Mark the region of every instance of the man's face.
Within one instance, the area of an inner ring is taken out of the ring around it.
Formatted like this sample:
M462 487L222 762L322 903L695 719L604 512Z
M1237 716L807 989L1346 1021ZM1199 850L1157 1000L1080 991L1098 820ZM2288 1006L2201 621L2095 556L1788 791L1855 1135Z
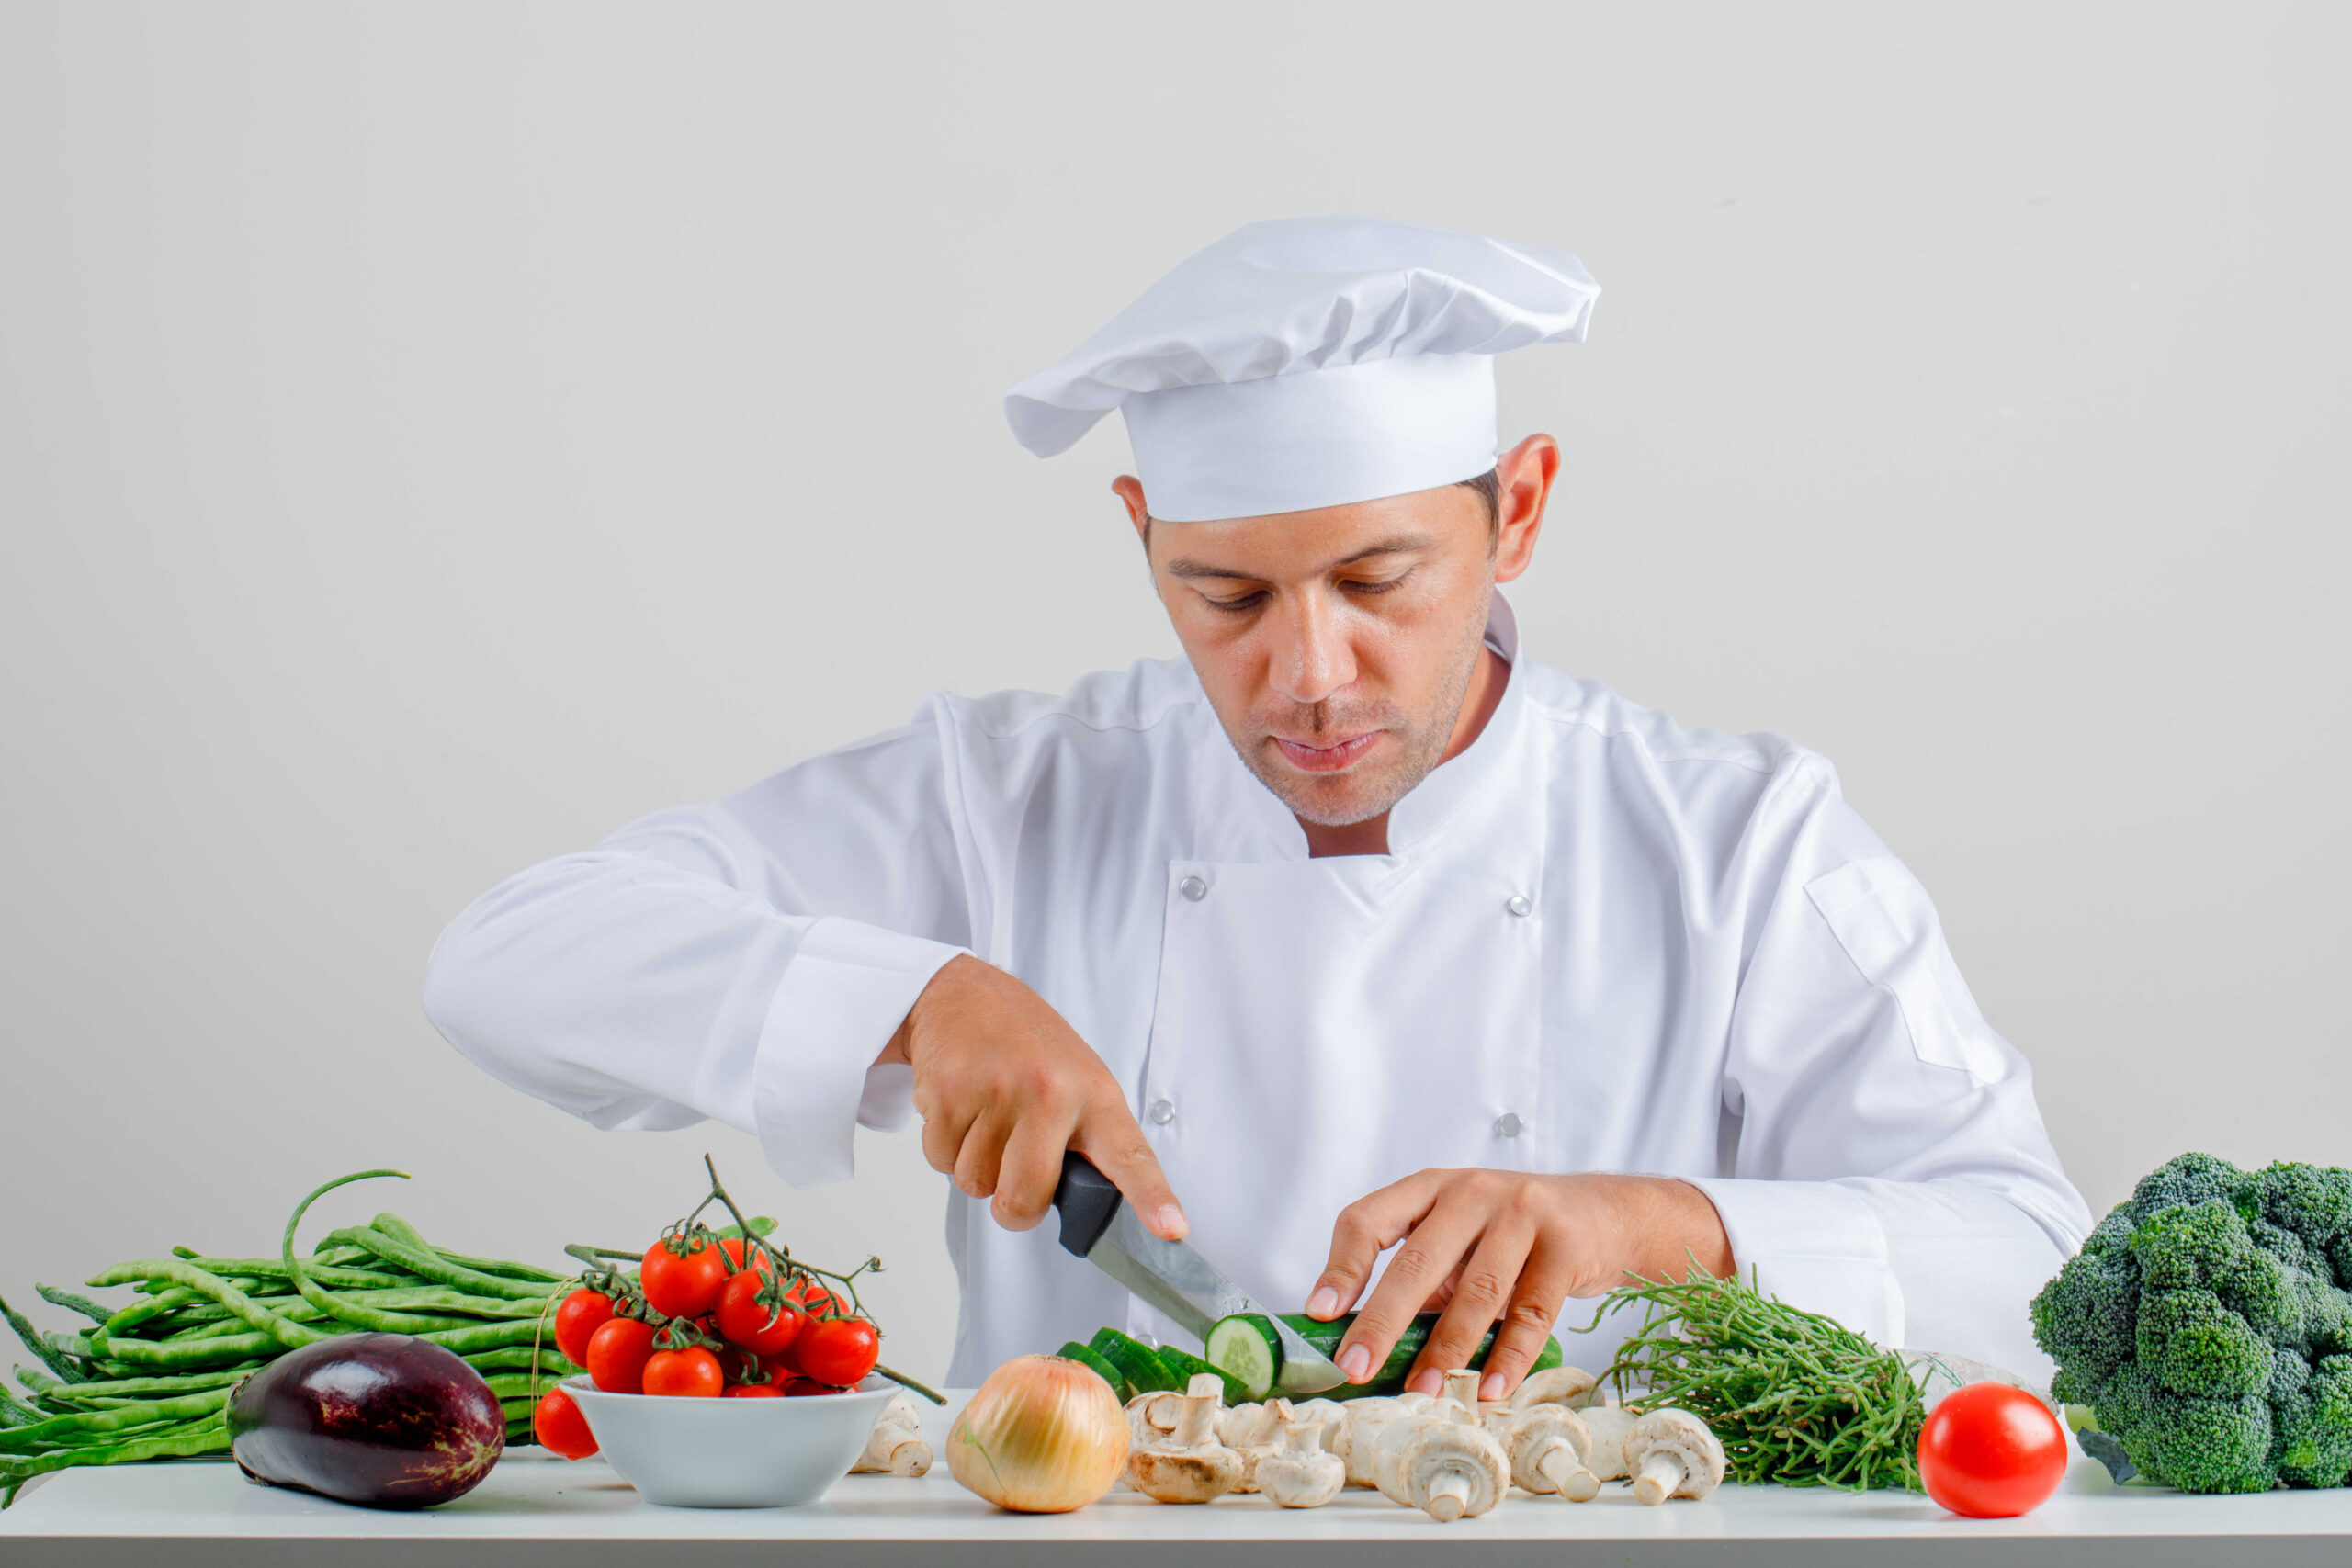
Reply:
M1452 486L1315 511L1229 521L1150 524L1145 536L1156 584L1182 644L1236 750L1251 771L1301 819L1331 827L1356 823L1385 814L1442 761L1478 660L1497 572L1495 539L1483 498L1470 488Z

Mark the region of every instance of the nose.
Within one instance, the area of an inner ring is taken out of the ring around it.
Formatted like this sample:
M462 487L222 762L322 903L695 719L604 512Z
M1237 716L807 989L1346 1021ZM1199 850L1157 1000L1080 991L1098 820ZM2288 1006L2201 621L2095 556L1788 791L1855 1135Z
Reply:
M1332 609L1319 595L1310 594L1293 600L1283 614L1274 616L1274 635L1281 640L1272 658L1271 682L1282 695L1305 706L1322 703L1357 679L1357 663Z

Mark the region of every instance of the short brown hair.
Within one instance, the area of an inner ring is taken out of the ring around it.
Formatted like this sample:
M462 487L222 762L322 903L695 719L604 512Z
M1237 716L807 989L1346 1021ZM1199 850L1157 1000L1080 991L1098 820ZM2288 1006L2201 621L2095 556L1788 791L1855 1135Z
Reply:
M1491 468L1484 473L1457 482L1461 487L1471 489L1482 498L1490 529L1490 537L1499 540L1499 481L1498 469Z

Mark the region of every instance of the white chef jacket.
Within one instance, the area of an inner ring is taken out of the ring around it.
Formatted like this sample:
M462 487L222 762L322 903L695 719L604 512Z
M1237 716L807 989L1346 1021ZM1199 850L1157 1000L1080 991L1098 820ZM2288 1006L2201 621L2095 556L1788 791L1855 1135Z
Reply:
M1269 1306L1295 1311L1325 1263L1336 1213L1359 1196L1428 1167L1658 1173L1690 1179L1719 1210L1737 1264L1786 1301L1830 1314L1884 1345L1939 1349L2046 1378L2026 1308L2090 1223L2042 1128L2026 1061L1985 1023L1951 959L1928 894L1844 802L1828 762L1785 739L1694 729L1520 655L1511 612L1498 595L1487 637L1511 669L1487 729L1393 808L1387 855L1311 859L1297 819L1245 769L1186 662L1157 660L1083 679L1063 695L933 696L910 725L801 763L716 803L669 809L510 879L477 900L443 934L427 969L425 1010L448 1041L498 1078L607 1129L667 1129L710 1117L756 1135L773 1168L801 1187L850 1177L854 1124L894 1128L911 1119L909 1069L873 1064L936 968L967 950L1033 986L1109 1064L1187 1212L1193 1244ZM952 1382L1110 1325L1180 1345L1188 1337L1057 1244L1054 1222L1015 1234L947 1183L947 1240L963 1288ZM1613 1318L1567 1359L1598 1369L1631 1325Z

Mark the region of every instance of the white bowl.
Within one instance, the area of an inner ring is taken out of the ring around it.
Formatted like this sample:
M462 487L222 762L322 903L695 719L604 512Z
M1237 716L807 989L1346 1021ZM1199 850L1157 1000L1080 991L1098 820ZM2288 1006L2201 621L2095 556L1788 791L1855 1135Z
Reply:
M584 1376L564 1383L579 1405L602 1453L617 1473L650 1503L684 1507L760 1507L796 1506L818 1501L854 1464L899 1384L871 1376L852 1392L836 1394L750 1399L651 1396L601 1392Z

